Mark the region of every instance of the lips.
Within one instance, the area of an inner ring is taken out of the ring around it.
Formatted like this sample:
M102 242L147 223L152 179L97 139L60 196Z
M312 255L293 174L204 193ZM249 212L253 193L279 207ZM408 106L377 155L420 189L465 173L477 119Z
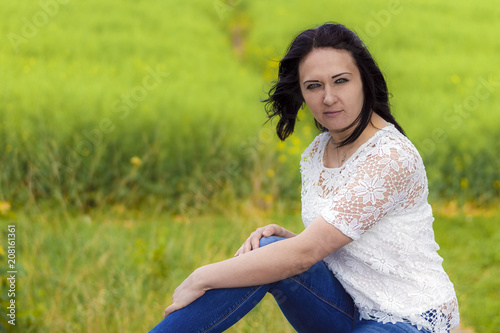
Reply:
M343 111L341 110L331 110L323 112L324 115L329 117L333 117L338 115Z

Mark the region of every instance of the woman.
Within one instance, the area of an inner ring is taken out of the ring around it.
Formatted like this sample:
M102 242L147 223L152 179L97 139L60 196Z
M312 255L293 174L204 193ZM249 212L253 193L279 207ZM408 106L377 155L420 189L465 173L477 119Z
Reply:
M425 170L419 154L390 113L387 88L384 78L365 46L353 32L338 24L326 24L314 29L306 30L296 37L280 64L278 81L270 91L267 106L269 118L278 117L277 134L282 141L293 133L297 112L306 103L322 132L303 153L301 162L302 182L302 214L305 230L297 235L277 225L262 227L253 232L237 252L234 258L197 269L177 288L173 296L173 304L167 307L164 314L165 318L152 332L221 332L239 320L258 303L267 292L272 293L290 324L299 332L447 332L459 323L458 306L453 286L443 269L432 229L432 212L427 200L428 191Z

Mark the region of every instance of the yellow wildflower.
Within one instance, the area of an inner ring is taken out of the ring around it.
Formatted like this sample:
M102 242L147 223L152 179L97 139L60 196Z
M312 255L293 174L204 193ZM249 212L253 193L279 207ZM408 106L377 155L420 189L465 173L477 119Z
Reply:
M270 178L273 178L275 175L275 173L273 169L269 169L266 171L266 175Z
M452 83L457 84L459 84L461 81L460 77L457 75L455 74L451 76L451 79Z
M303 127L303 133L307 134L305 135L310 135L312 130L311 126L309 125L307 125Z
M274 199L272 195L271 194L267 194L264 196L264 200L266 204L271 204L273 203L273 199Z
M292 137L291 141L294 146L300 146L301 144L301 139L296 136Z
M464 177L462 179L461 177L460 185L462 189L466 189L468 186L468 179Z
M11 204L9 202L1 201L0 202L0 215L4 215L9 212L11 208Z
M130 163L135 166L138 167L142 164L142 160L139 157L135 156L130 159Z

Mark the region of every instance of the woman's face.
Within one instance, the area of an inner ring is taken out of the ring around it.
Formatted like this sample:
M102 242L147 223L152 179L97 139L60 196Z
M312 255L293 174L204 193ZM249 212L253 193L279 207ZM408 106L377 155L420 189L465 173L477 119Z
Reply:
M329 130L332 136L343 137L349 133L343 133L339 136L343 129L352 124L356 119L360 113L363 105L364 98L362 82L359 70L352 56L348 51L331 48L316 48L311 51L302 61L299 66L299 78L302 95L305 101L315 118L321 125Z

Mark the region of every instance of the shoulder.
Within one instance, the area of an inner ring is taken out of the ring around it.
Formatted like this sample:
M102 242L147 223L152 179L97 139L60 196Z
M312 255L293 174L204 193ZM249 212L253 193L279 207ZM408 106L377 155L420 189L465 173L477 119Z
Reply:
M308 147L304 151L301 156L300 164L300 168L302 175L308 174L314 170L318 170L318 168L321 164L321 153L323 150L323 148L330 137L329 132L325 132L316 136L316 137Z
M394 126L390 125L378 131L375 138L368 145L360 158L360 162L371 167L380 168L387 172L405 173L410 174L418 170L424 170L423 163L418 151L410 140L396 129Z
M315 155L320 151L322 146L329 140L330 136L328 132L323 132L316 136L314 140L311 143L304 151L302 155L302 160L309 157L313 157Z
M410 140L396 129L394 126L391 125L379 130L377 137L371 145L372 154L380 156L391 156L395 157L408 156L412 156L420 159L420 155L416 148Z

